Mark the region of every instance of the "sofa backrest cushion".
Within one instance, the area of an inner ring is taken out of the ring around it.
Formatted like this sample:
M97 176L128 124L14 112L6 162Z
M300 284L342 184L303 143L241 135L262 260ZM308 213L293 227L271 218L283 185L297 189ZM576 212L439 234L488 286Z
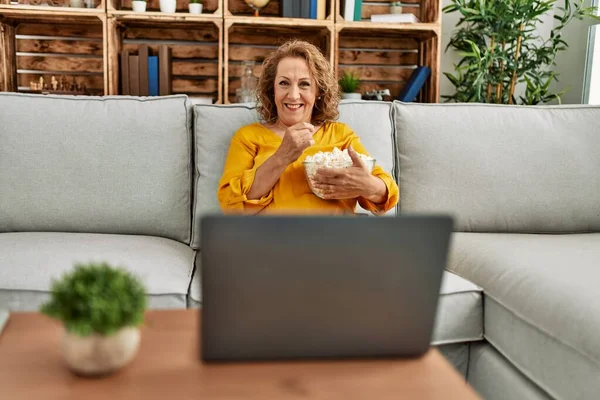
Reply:
M194 217L191 247L198 249L200 244L200 220L203 215L221 212L216 193L231 139L237 130L243 126L260 120L253 104L215 105L201 105L193 106L194 116L195 154L195 176ZM361 139L362 143L372 156L376 158L379 165L395 177L395 164L394 151L392 107L391 103L368 101L360 101L348 102L344 101L340 106L340 116L339 121L348 124ZM395 213L394 209L389 213Z
M481 104L424 104L395 102L400 193L400 207L402 211L431 212L450 212L456 219L455 228L460 231L535 233L587 232L600 230L600 131L598 127L600 119L600 107L586 106L513 106Z
M191 129L185 95L150 98L37 95L0 93L0 232L17 231L53 231L153 235L189 243L191 227Z

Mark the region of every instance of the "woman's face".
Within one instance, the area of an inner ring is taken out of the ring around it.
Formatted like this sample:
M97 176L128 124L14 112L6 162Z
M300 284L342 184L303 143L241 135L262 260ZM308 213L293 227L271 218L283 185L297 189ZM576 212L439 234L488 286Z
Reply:
M304 59L295 57L286 57L281 60L278 65L274 85L274 93L275 103L277 110L278 120L287 127L302 122L310 122L315 101L318 91L316 82L311 75L308 65Z

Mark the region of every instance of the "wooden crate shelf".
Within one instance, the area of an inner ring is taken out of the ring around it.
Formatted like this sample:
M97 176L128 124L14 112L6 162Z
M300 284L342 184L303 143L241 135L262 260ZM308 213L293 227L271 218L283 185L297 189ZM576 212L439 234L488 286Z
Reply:
M18 21L11 21L12 25L5 20L2 24L7 31L11 32L11 37L5 43L11 40L12 54L5 54L6 70L2 84L7 91L31 92L40 90L40 88L32 87L30 82L38 82L42 76L47 87L41 87L42 92L56 93L60 91L70 91L71 83L80 85L79 94L105 95L104 22L99 18L89 21L80 20L63 23L59 25L47 21L42 23L34 19L25 18ZM70 88L52 89L51 80L53 76L59 83L66 81Z
M437 83L433 77L440 68L435 58L426 56L426 51L432 51L431 46L437 46L439 36L434 32L428 30L420 31L404 31L393 28L389 29L377 29L377 36L365 35L365 29L361 27L344 27L336 30L336 41L337 49L335 63L339 77L346 71L352 71L360 76L361 81L360 92L385 89L389 89L393 98L397 97L415 68L420 65L426 65L432 68L432 76L421 94L420 101L437 102L437 92L429 87Z
M326 0L326 18L323 20L319 20L304 18L281 18L281 2L278 0L271 0L265 8L259 11L259 17L254 17L254 10L242 0L224 0L225 13L224 11L225 18L229 16L244 17L248 17L257 18L258 21L264 21L282 19L291 21L295 21L295 23L310 25L312 23L327 21L334 22L334 0ZM301 0L292 0L296 2Z
M116 11L127 11L133 14L137 15L141 18L147 17L150 19L162 16L165 17L173 17L182 15L193 16L211 17L216 18L222 18L223 14L223 0L201 0L203 6L202 14L189 14L188 9L189 0L177 0L176 5L176 12L172 14L160 13L160 0L147 0L146 11L140 13L132 11L132 0L107 0L107 11L110 13Z
M172 52L172 92L207 97L218 103L233 103L243 69L242 61L256 61L254 72L258 76L264 57L289 38L304 39L317 45L328 58L337 76L350 69L357 71L362 79L361 91L388 88L395 98L416 66L425 65L432 69L432 74L419 96L417 101L438 102L441 23L441 0L403 0L403 12L413 13L421 22L412 24L371 23L371 14L389 14L389 0L362 0L361 21L345 21L339 0L327 0L326 19L280 18L280 0L271 0L256 18L253 11L243 0L202 0L203 10L202 14L189 14L187 8L188 0L177 0L177 12L170 14L160 13L159 0L149 0L146 13L138 13L131 10L132 0L95 0L96 8L44 7L24 3L46 1L56 4L70 0L20 0L20 4L12 5L9 0L0 0L0 91L26 90L26 82L35 76L48 72L80 77L97 94L120 95L120 51L126 49L135 54L141 44L147 44L154 53L160 44L168 44ZM21 26L46 26L41 32L46 32L51 26L58 39L30 41L17 39ZM80 41L60 37L74 33L73 29L64 31L64 26L77 27Z
M439 23L441 19L440 15L441 5L441 0L402 0L402 6L403 8L402 13L407 13L414 14L421 23ZM343 17L344 11L341 7L341 0L336 0L336 22L344 22L354 24L369 22L372 15L385 14L390 14L390 4L394 0L363 0L361 12L361 17L362 21L346 21Z
M258 76L262 68L261 64L267 55L273 51L281 44L292 37L308 41L320 48L323 53L332 61L334 53L333 42L333 33L330 26L302 26L262 25L258 26L254 24L240 23L225 18L225 41L224 65L225 103L231 103L235 101L236 91L240 86L243 69L242 61L254 61L258 64L254 68L254 75Z
M100 13L104 13L106 9L105 0L87 0L94 7L86 7L86 0L82 0L84 7L70 7L70 0L19 0L18 4L11 4L11 0L0 0L0 10L20 10L24 11L31 10L43 14L56 12L68 15L73 14L85 14L97 12ZM42 5L43 2L47 5Z
M212 102L221 102L222 70L222 64L220 54L222 50L222 22L216 19L185 21L171 21L162 23L158 25L156 21L130 19L126 16L108 19L110 57L109 62L110 79L109 94L120 94L120 75L119 62L121 51L126 50L133 54L137 53L141 44L146 44L153 53L157 55L159 45L167 44L171 52L172 94L184 93L193 96L212 98Z

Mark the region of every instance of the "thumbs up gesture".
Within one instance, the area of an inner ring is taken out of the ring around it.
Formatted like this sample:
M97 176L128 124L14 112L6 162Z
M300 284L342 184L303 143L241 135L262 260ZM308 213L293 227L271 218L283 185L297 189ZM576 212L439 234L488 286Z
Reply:
M346 168L320 168L315 175L313 184L315 188L321 189L325 199L347 199L371 196L375 190L378 190L383 182L378 178L373 176L356 151L350 146L348 149L348 153L352 160L353 166Z

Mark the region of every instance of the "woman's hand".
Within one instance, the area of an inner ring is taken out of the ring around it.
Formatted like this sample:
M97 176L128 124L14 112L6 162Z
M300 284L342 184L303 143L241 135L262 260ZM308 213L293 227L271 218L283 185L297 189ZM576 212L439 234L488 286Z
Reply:
M353 166L346 168L320 168L315 175L312 183L314 187L322 190L324 199L347 199L363 197L377 203L385 201L387 194L387 188L382 180L371 173L351 146L349 146L348 152L353 162Z
M313 136L315 132L315 128L312 124L305 122L301 122L286 128L281 144L275 154L287 165L288 165L297 160L307 147L314 145Z

